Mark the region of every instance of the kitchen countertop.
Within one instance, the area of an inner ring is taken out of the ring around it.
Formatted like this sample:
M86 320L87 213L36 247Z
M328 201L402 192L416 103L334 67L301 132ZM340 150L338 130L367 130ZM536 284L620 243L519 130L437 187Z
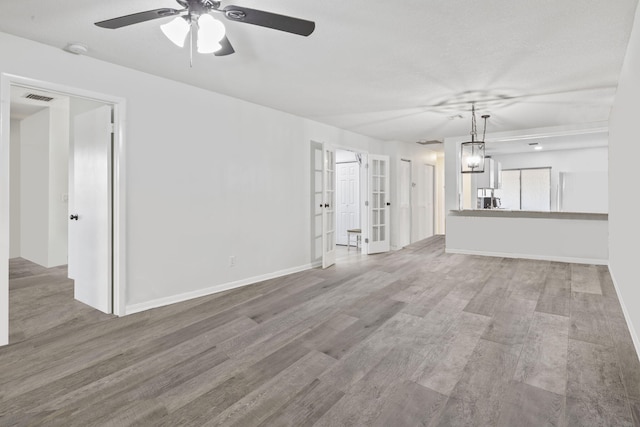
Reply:
M456 216L481 217L525 218L558 219L598 220L603 221L608 220L608 213L567 212L532 211L509 210L503 209L466 209L464 210L451 210L449 215Z

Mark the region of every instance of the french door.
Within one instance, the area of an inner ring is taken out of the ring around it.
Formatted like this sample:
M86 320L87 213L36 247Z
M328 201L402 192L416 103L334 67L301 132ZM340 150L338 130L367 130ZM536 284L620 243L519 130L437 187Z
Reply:
M335 174L335 150L330 144L323 143L323 163L322 167L323 183L322 220L323 224L322 243L322 263L323 269L335 264L336 253L335 255L336 235L335 192L336 185L335 184L336 179Z
M390 248L389 233L390 235L390 209L389 186L389 156L377 155L370 155L369 158L369 231L368 253L371 254L375 253L388 252Z

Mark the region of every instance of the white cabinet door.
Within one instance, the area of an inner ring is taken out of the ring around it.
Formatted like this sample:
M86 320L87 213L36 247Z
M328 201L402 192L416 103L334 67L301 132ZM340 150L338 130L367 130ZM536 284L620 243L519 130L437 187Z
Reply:
M369 202L370 208L368 253L371 254L375 253L388 252L390 249L389 234L390 212L389 176L389 156L375 155L369 155Z
M335 151L333 147L325 143L323 146L323 203L322 211L323 225L322 248L322 261L323 269L335 264L335 259L336 229L335 225L336 221L335 208Z
M479 189L488 189L495 188L495 179L494 160L490 158L485 158L484 172L477 174L473 174L476 180L476 187Z
M111 154L112 137L111 124L111 106L104 106L94 110L80 114L74 119L73 176L73 205L70 212L69 237L69 263L74 275L74 298L105 313L112 313L112 265Z

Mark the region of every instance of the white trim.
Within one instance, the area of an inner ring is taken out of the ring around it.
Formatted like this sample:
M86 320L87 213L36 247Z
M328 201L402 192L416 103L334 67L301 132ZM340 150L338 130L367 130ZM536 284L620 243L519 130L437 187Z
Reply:
M126 100L122 98L77 88L5 73L0 73L0 103L2 105L0 121L0 190L0 235L7 237L0 246L0 346L8 344L9 334L8 292L9 220L9 154L10 134L10 89L12 84L96 101L112 105L114 110L114 147L113 160L114 164L113 207L114 211L113 220L113 250L115 255L113 262L114 314L121 316L124 312L126 292L126 225L125 162L125 134Z
M621 307L623 312L628 329L632 338L633 343L636 351L636 355L640 361L640 340L634 327L623 299L618 285L610 266L608 266L610 275Z
M253 284L267 280L284 276L307 270L321 266L321 262L315 262L311 264L307 264L278 271L222 284L215 285L207 288L201 289L166 297L160 298L137 304L127 305L125 311L126 315L137 313L143 311L193 299Z
M10 158L10 83L3 73L0 79L0 237L0 281L0 346L9 344L9 299L8 276L9 243L10 189L10 179L9 174Z
M560 262L571 263L597 265L607 265L609 260L601 259L581 258L546 255L525 254L490 252L446 248L445 253L457 254L474 255L495 257L525 259Z

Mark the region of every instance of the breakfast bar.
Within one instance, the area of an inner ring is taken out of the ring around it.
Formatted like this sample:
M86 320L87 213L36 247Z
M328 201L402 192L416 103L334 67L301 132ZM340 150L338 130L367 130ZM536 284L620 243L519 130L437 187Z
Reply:
M606 264L608 259L608 214L604 213L518 211L498 209L481 209L479 210L450 210L446 220L446 252L451 253L472 254L516 258L524 258L588 264Z

